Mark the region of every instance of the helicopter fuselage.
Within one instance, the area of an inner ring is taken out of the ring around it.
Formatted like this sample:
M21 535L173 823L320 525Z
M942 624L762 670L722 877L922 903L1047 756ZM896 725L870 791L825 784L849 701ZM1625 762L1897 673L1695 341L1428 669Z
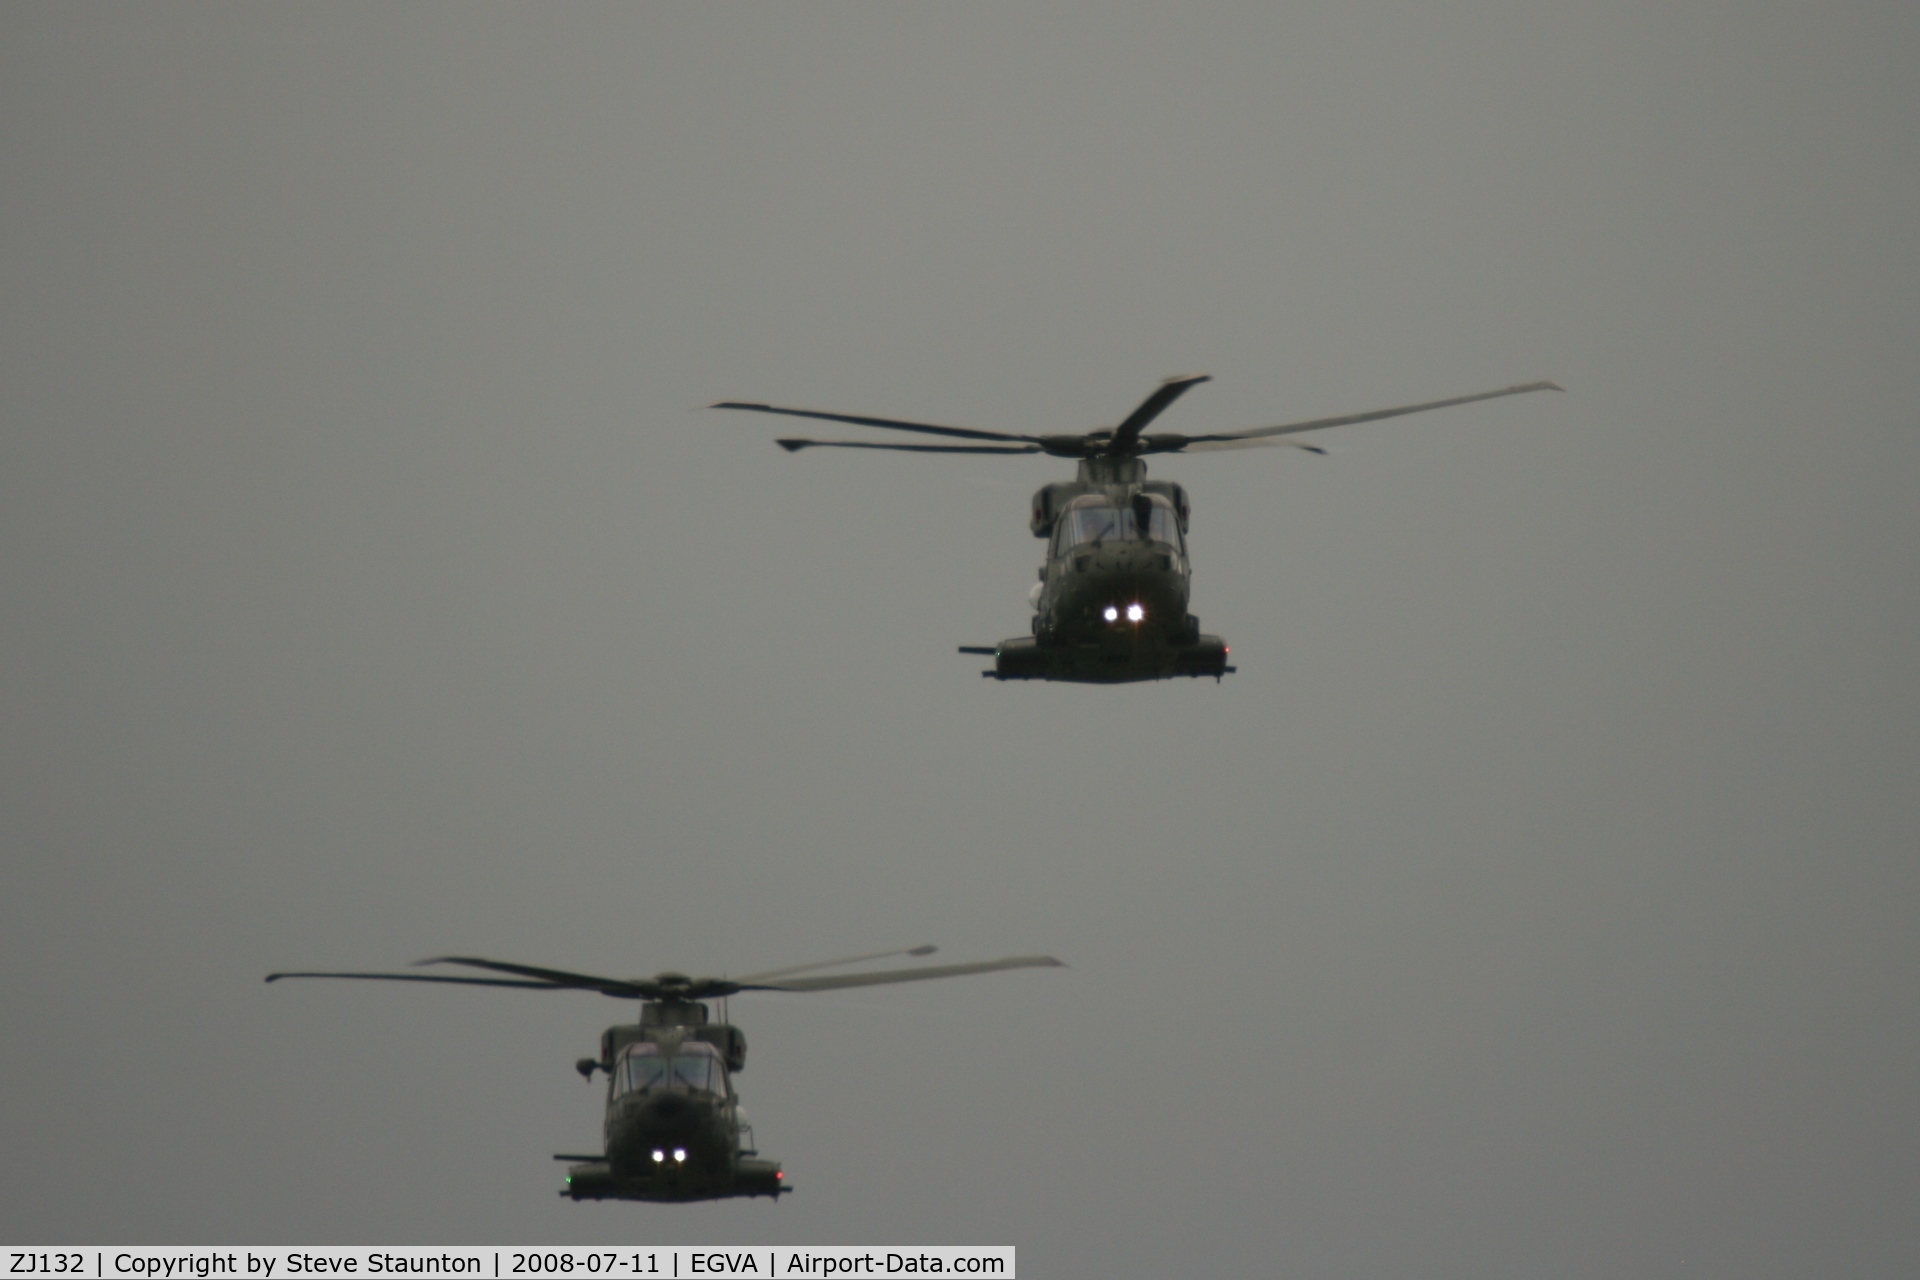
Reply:
M347 971L280 971L264 979L338 979L592 992L641 1002L639 1021L606 1028L596 1057L579 1059L574 1067L589 1083L596 1071L608 1076L602 1153L555 1155L569 1165L563 1198L671 1202L762 1196L775 1200L790 1191L779 1163L760 1158L731 1083L745 1065L746 1039L737 1026L711 1022L707 1002L747 991L795 993L923 981L1021 968L1060 967L1062 962L1048 955L1007 956L992 960L825 974L816 971L903 955L925 956L937 948L921 945L793 966L730 978L696 977L668 970L649 977L617 978L470 956L436 956L415 965L453 965L487 974Z
M982 674L999 679L1034 679L1090 683L1120 683L1183 676L1222 676L1230 671L1227 646L1218 637L1201 634L1197 618L1188 613L1192 572L1185 541L1189 510L1186 492L1177 483L1148 481L1141 458L1082 458L1075 481L1048 485L1035 493L1030 526L1035 536L1048 539L1047 558L1031 596L1034 613L1030 636L1008 639L993 647L962 650L994 654L995 668Z
M1288 445L1319 454L1326 451L1294 436L1530 392L1565 389L1549 380L1356 414L1314 418L1237 431L1196 434L1146 433L1146 428L1191 387L1211 380L1203 373L1168 378L1116 426L1078 434L1029 434L839 413L753 402L722 401L715 408L822 420L937 437L941 443L781 438L775 442L790 453L815 448L904 451L922 454L1046 455L1079 460L1076 481L1046 486L1035 494L1032 532L1050 540L1048 556L1033 594L1032 634L987 646L961 646L960 652L994 656L987 678L1111 684L1187 676L1221 677L1233 671L1224 641L1199 632L1197 619L1187 612L1191 570L1185 554L1186 498L1179 485L1146 481L1145 456Z
M744 1067L745 1039L735 1026L707 1022L705 1005L694 1002L646 1005L642 1023L610 1027L602 1036L600 1059L581 1060L583 1075L600 1069L608 1076L603 1155L555 1157L569 1161L565 1196L575 1200L610 1199L669 1202L760 1196L778 1197L788 1189L779 1163L758 1158L730 1077Z

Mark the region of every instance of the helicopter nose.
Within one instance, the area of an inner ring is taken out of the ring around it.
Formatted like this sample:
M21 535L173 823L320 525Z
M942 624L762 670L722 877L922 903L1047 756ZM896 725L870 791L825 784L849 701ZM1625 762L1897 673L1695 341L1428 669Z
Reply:
M643 1110L650 1119L661 1122L670 1122L678 1120L690 1114L693 1109L693 1102L686 1094L675 1092L665 1092L657 1095L649 1100Z
M682 1091L675 1090L653 1094L640 1111L640 1121L648 1130L664 1133L673 1132L684 1133L703 1125L713 1112L712 1104L706 1100Z

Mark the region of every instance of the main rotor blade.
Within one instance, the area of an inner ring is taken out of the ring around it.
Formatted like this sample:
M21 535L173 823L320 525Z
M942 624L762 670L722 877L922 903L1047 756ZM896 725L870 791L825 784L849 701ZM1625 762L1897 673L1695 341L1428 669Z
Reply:
M1039 444L1024 444L1005 446L956 445L928 445L854 441L822 441L807 439L782 438L776 442L790 453L809 447L828 447L881 450L909 451L931 453L1024 454L1043 452Z
M1051 956L1019 956L987 961L852 974L797 978L785 981L752 984L742 983L742 989L752 989L803 992L908 982L1026 967L1064 967L1063 962Z
M457 964L538 979L557 987L592 990L625 998L642 998L644 984L635 981L608 978L471 957L442 956L416 961L416 965Z
M1322 455L1328 452L1325 448L1303 441L1267 437L1220 440L1209 439L1178 446L1170 451L1184 453L1200 453L1241 450L1254 448L1291 447Z
M741 976L734 980L745 983L761 982L807 971L904 955L921 956L931 954L938 949L929 943L911 948L887 950L830 960L798 965Z
M1118 457L1130 453L1142 430L1187 390L1194 385L1211 380L1209 374L1170 377L1140 404L1114 431L1108 442L1108 450Z
M1551 380L1518 385L1487 392L1357 414L1304 421L1242 431L1189 437L1189 449L1192 444L1247 439L1291 434L1400 416L1512 395L1545 390L1565 391Z
M364 972L279 972L268 975L264 980L269 983L285 978L309 978L385 980L410 982L510 987L550 990L575 989L558 984L536 981L436 975Z
M1001 432L937 425L882 418L839 414L754 403L734 402L719 402L708 407L712 408L751 411L817 419L968 439L1037 442L1036 437Z

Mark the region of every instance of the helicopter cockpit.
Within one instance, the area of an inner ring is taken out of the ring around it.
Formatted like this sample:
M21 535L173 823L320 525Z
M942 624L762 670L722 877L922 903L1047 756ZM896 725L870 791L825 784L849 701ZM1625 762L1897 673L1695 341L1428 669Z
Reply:
M724 1097L729 1093L726 1068L713 1047L703 1042L691 1041L680 1044L672 1055L663 1055L659 1045L649 1042L637 1042L629 1045L622 1053L613 1073L612 1096L618 1098L632 1092L673 1085L704 1091Z
M1169 500L1157 494L1139 494L1131 506L1115 506L1102 494L1086 494L1071 500L1061 514L1057 527L1057 551L1064 552L1079 545L1103 542L1144 539L1177 547L1181 546L1177 514ZM1143 534L1139 517L1142 508L1147 515Z

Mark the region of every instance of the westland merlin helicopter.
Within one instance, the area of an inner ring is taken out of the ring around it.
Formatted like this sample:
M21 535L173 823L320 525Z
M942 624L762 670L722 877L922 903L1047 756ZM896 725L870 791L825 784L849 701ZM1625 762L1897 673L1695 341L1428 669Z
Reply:
M1186 676L1220 677L1236 669L1227 663L1229 648L1220 637L1201 633L1198 619L1188 612L1191 572L1185 540L1191 510L1185 490L1177 483L1147 480L1144 455L1285 446L1325 453L1293 435L1536 391L1564 389L1549 381L1363 413L1208 435L1144 434L1144 429L1190 387L1209 380L1208 374L1169 378L1116 427L1078 435L1028 435L739 402L722 402L710 407L812 418L987 443L925 444L786 438L776 442L790 452L815 447L891 450L926 453L1035 454L1079 460L1074 481L1048 484L1033 494L1029 527L1035 537L1049 539L1046 562L1031 593L1032 634L987 646L961 646L959 652L994 656L995 667L981 674L998 679L1118 683Z
M329 978L588 991L641 1002L637 1023L611 1026L602 1033L598 1057L578 1059L575 1069L590 1082L596 1070L607 1077L603 1154L556 1154L568 1166L563 1196L576 1201L605 1199L670 1202L765 1196L775 1200L792 1191L778 1162L760 1158L731 1078L744 1069L747 1042L741 1030L725 1021L711 1022L706 1002L744 991L808 992L926 980L1027 967L1058 967L1063 963L1050 956L1020 956L977 962L803 977L809 971L901 955L926 956L936 948L921 946L789 967L735 978L695 978L667 971L650 978L616 979L469 957L436 957L416 964L452 964L509 975L505 977L373 972L281 972L264 979Z

